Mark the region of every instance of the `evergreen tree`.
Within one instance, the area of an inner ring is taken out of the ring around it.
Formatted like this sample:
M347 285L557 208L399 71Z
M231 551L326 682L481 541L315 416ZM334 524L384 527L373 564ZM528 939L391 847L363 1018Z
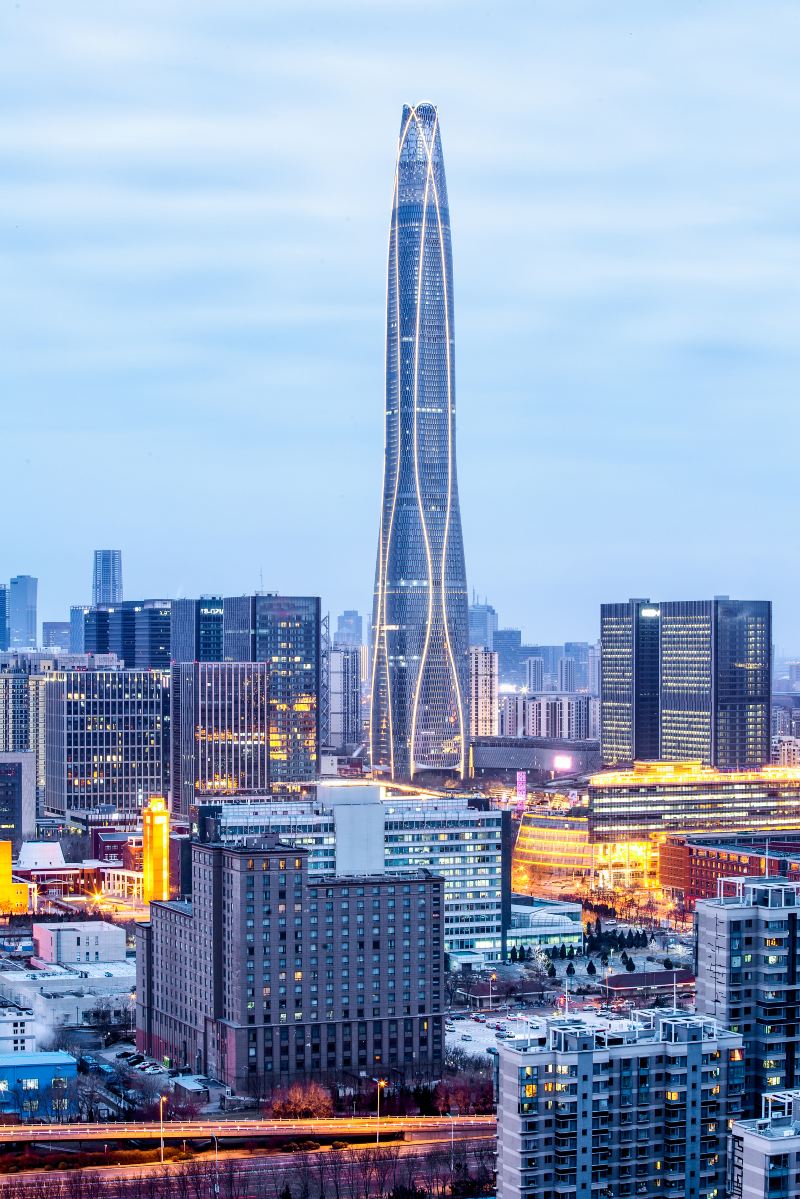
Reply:
M569 962L566 969L566 974L572 978L575 974L575 967L573 963Z
M567 957L565 944L563 942L560 946L558 953L561 960L565 959Z
M636 964L632 958L628 958L626 964L626 970L629 972L634 972L636 969Z
M594 963L590 960L587 966L587 975L593 977L597 974L597 969Z
M512 963L516 963L518 959L518 955L516 946L512 946L510 954L510 960Z

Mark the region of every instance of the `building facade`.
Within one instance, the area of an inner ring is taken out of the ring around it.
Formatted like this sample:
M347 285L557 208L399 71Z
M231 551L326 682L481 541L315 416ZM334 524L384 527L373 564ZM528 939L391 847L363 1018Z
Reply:
M469 651L470 681L469 711L470 715L470 737L495 736L499 735L498 670L498 658L496 653L490 650L471 646Z
M743 1084L742 1038L710 1020L672 1011L635 1012L636 1021L566 1018L532 1022L528 1036L498 1043L498 1109L497 1199L550 1199L554 1196L574 1197L680 1194L683 1199L720 1199L725 1194L728 1121L740 1115Z
M66 652L70 652L70 621L44 621L42 627L42 648Z
M35 837L36 825L36 769L35 756L31 751L9 752L0 752L0 840L11 841L17 846L23 840Z
M437 110L429 103L403 109L391 216L387 292L385 469L374 593L370 720L372 766L398 779L410 779L420 771L448 771L465 776L469 725L468 602L456 472L453 286L449 210Z
M223 598L216 596L202 596L198 599L184 598L172 601L170 609L170 647L172 661L176 663L195 662L218 662L224 659L223 638Z
M207 796L242 792L264 794L269 792L270 716L269 696L270 666L269 662L213 662L191 661L173 665L171 673L171 717L170 721L171 759L170 777L173 811L188 816L196 804Z
M498 810L471 806L463 799L422 795L418 797L386 796L379 786L318 785L316 801L232 801L200 807L198 817L199 835L229 843L251 836L278 836L284 842L302 847L309 853L309 871L313 876L361 873L401 875L427 869L444 878L443 934L446 951L472 950L493 961L503 956L503 930L510 907L510 847L509 814Z
M734 1121L731 1127L728 1149L728 1182L726 1195L731 1199L794 1199L800 1193L800 1089L764 1095L761 1117Z
M239 662L264 662L269 664L269 699L270 705L269 750L270 772L273 785L289 787L314 780L318 771L320 736L321 624L320 601L318 597L289 597L270 594L224 598L224 660Z
M37 602L38 580L33 576L22 575L13 577L10 581L9 590L8 620L9 634L8 644L10 649L35 649L37 645Z
M487 602L482 603L474 602L468 608L468 636L469 646L490 650L494 649L494 635L498 625L498 618L496 610Z
M334 642L335 646L344 646L353 648L360 647L363 643L363 620L361 614L356 610L346 610L338 616Z
M636 760L653 760L659 757L659 671L660 609L647 599L632 599L625 603L603 604L601 608L600 673L601 717L601 749L603 764L611 766Z
M361 709L361 647L336 644L329 650L329 715L328 744L332 747L339 749L361 743L363 739Z
M698 1012L715 1018L743 1037L747 1066L747 1086L744 1115L755 1116L760 1112L762 1094L800 1087L800 1027L797 1022L798 968L800 900L800 884L771 879L736 878L720 881L716 898L697 902L695 920L695 946Z
M45 763L47 812L62 819L81 816L97 819L113 815L120 823L138 823L141 810L151 796L166 794L169 769L168 732L169 696L169 672L118 670L77 671L56 671L45 682Z
M123 603L123 588L121 550L94 550L92 594L92 605L117 605Z
M424 871L404 879L387 876L309 878L307 851L270 839L237 846L194 844L192 902L153 903L149 924L137 925L137 1046L146 1052L215 1076L237 1090L262 1095L296 1077L356 1077L393 1073L405 1078L438 1076L443 1052L443 880Z

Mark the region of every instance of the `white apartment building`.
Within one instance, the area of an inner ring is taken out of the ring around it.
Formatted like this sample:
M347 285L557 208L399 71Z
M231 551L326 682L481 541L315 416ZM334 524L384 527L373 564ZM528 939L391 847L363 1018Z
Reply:
M472 647L469 651L470 673L470 734L472 738L483 736L497 736L499 731L498 687L499 682L498 661L498 653L484 648Z
M0 1055L19 1052L31 1053L36 1051L35 1017L32 1009L13 1006L0 1006Z
M44 962L68 965L83 963L126 961L126 935L124 929L108 922L96 920L64 923L34 923L32 931L34 946L34 956Z
M742 1037L721 1028L716 1022L678 1011L640 1011L632 1021L587 1016L531 1021L528 1035L499 1043L497 1063L497 1199L555 1199L673 1195L688 1199L724 1199L728 1121L740 1115L744 1080Z
M761 1118L733 1121L731 1128L728 1147L728 1199L793 1199L800 1194L800 1089L764 1095Z
M309 874L349 875L383 873L414 873L424 868L444 877L444 944L447 951L470 950L481 952L489 960L498 960L502 945L503 821L507 814L468 806L466 799L430 795L394 796L377 784L319 784L313 802L238 798L234 801L211 802L199 808L198 827L202 839L234 842L248 836L277 835L283 841L309 849Z

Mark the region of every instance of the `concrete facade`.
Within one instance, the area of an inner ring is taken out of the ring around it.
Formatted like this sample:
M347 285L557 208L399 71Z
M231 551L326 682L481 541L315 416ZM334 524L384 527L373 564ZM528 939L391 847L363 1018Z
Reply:
M88 962L126 961L126 935L124 929L113 924L99 920L67 923L34 923L32 930L35 956L45 962L69 965Z

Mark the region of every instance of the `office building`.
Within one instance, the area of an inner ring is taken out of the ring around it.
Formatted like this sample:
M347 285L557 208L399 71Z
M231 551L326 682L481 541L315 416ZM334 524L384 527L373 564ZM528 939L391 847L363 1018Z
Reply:
M137 1046L156 1057L216 1077L239 1092L262 1095L298 1076L342 1077L439 1077L443 1053L443 1001L442 880L424 871L407 877L369 876L309 878L307 852L272 837L235 846L196 843L192 848L192 902L153 903L148 924L137 924Z
M600 680L601 654L600 642L590 646L587 657L587 688L590 695L597 697L601 695Z
M75 921L52 923L35 921L32 927L32 937L35 957L44 963L70 966L90 962L125 962L127 958L125 929L115 924L101 920Z
M268 663L270 716L269 750L270 776L273 787L294 786L314 780L318 771L320 735L321 613L319 597L288 597L265 593L252 596L224 598L224 656L227 661Z
M554 1196L651 1196L674 1193L685 1199L720 1199L726 1186L726 1137L728 1121L740 1115L743 1079L742 1038L710 1020L670 1010L635 1013L632 1021L582 1016L532 1021L528 1034L498 1043L498 1110L497 1199L550 1199Z
M529 694L536 694L544 691L544 659L540 656L535 656L527 659L525 664L526 670L526 676L525 683L526 689Z
M35 649L37 644L37 600L38 580L33 576L21 575L10 579L8 614L9 638L8 644L10 649Z
M0 752L0 840L10 841L16 846L35 835L36 821L36 767L34 754L29 751Z
M558 678L559 662L565 655L565 649L563 645L535 645L522 648L526 657L542 657L544 669L544 681L545 689L559 689Z
M767 1094L763 1098L760 1118L733 1120L730 1131L728 1153L728 1185L725 1193L729 1199L795 1199L800 1192L800 1089Z
M355 610L345 610L338 618L334 642L334 646L359 647L363 644L363 622L361 614Z
M521 676L523 665L529 655L523 656L521 637L521 630L509 628L504 629L496 628L493 633L493 649L498 653L498 662L499 680L501 684L512 685L519 685L524 681Z
M749 771L721 771L695 761L679 762L635 763L633 768L601 772L592 776L588 785L589 819L593 839L621 842L640 841L665 834L686 834L719 831L766 832L800 828L800 769L770 767Z
M0 752L19 752L28 750L31 746L29 685L30 675L22 669L0 669Z
M558 670L558 691L562 692L571 693L576 691L576 665L575 660L571 657L564 656L559 659Z
M139 601L125 601L120 604L93 606L86 611L84 618L84 651L93 655L114 653L127 669L149 670L168 670L171 659L170 637L171 623L171 600L143 600Z
M85 650L85 625L86 617L90 610L89 605L72 605L70 609L70 635L69 648L70 652L83 654Z
M70 652L70 643L71 626L69 621L44 621L42 627L42 648L66 652Z
M77 1116L78 1106L76 1086L77 1072L77 1060L62 1049L42 1052L0 1054L0 1115L7 1121L9 1117L17 1117L23 1121L33 1120L50 1123L63 1122Z
M315 875L412 873L423 867L444 878L444 938L447 951L473 950L494 961L501 956L503 929L510 900L510 814L486 807L486 803L419 793L416 797L387 795L377 784L319 783L314 801L246 800L200 806L197 823L200 838L235 843L245 837L273 835L309 851L309 871Z
M270 715L269 702L270 664L266 662L194 662L175 663L172 668L170 692L171 786L173 811L188 817L203 797L240 793L265 794L269 792Z
M142 851L143 886L142 897L145 903L168 900L171 894L170 887L170 865L169 842L170 819L165 800L161 797L153 796L142 813L143 844Z
M198 599L177 599L170 603L170 649L172 661L176 663L193 662L219 662L224 659L223 638L223 599L217 596L202 596Z
M588 642L565 642L563 649L563 658L571 659L574 664L574 687L570 688L559 684L559 690L575 690L581 692L589 691L589 655L591 647Z
M469 701L470 723L470 737L495 736L499 733L498 680L498 655L494 652L483 648L471 647L469 651L470 675L470 692Z
M473 601L468 610L468 639L470 647L483 648L489 650L494 650L494 635L498 626L498 619L496 610L487 602L481 603Z
M448 201L437 111L430 103L404 107L398 149L389 243L387 305L385 467L374 597L370 716L371 760L374 768L398 779L411 779L419 772L446 771L465 776L469 727L468 601L456 472L453 282Z
M99 822L138 824L142 809L153 795L165 795L168 778L168 751L169 673L155 671L109 670L85 671L55 671L45 682L45 742L46 806L48 814L67 820L80 817Z
M92 597L92 605L120 605L123 601L123 592L121 550L94 550Z
M363 739L361 708L361 657L362 647L336 643L329 652L329 716L328 745L337 749L360 744Z
M654 760L659 757L659 673L660 609L647 599L632 599L625 603L603 604L601 608L600 673L601 717L601 751L603 764L611 766L635 761Z
M771 604L767 601L738 601L719 596L713 600L652 603L641 600L601 606L601 664L603 761L610 766L641 760L697 760L724 769L751 769L767 764L770 758Z
M9 629L10 607L10 597L9 586L6 584L0 584L0 651L4 652L9 649Z
M663 890L692 910L697 900L716 898L720 880L736 877L770 877L788 882L800 882L800 828L778 833L719 832L715 835L669 836L658 845L659 883Z
M800 1028L797 1021L798 968L800 900L800 884L777 879L753 878L733 878L719 881L717 897L696 902L695 943L698 1012L713 1017L743 1036L747 1067L745 1114L752 1117L759 1113L762 1094L800 1086Z

